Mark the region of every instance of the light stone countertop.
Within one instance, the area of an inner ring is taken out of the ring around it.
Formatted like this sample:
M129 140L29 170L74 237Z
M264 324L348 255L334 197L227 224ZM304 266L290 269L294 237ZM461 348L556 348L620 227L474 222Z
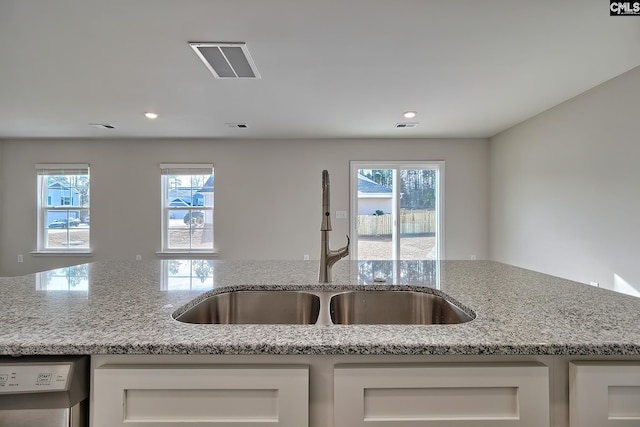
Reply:
M640 355L640 298L625 295L490 261L443 261L437 270L434 262L422 261L404 263L339 261L333 268L334 283L328 284L317 283L318 261L203 261L158 261L118 261L102 262L18 277L0 278L0 354L287 354L508 355L531 354L564 355ZM473 321L455 325L201 325L178 322L171 316L194 299L232 289L322 289L339 290L354 286L371 288L390 286L374 283L373 278L382 272L391 283L394 268L400 278L395 286L437 288L477 316Z

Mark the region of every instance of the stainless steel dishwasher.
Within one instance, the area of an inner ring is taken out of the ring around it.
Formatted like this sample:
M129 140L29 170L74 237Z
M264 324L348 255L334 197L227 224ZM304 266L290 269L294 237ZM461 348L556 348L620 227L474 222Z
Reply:
M20 357L0 356L0 427L88 427L89 413L89 360L89 356L61 357L56 356L28 357L24 356Z

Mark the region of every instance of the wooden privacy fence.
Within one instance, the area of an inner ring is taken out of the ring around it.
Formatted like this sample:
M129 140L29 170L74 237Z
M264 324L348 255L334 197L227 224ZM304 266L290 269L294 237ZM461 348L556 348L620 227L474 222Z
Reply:
M414 234L435 233L437 225L435 211L431 210L410 210L400 212L401 234ZM359 236L392 235L393 222L391 213L382 215L358 215L357 222L357 230Z

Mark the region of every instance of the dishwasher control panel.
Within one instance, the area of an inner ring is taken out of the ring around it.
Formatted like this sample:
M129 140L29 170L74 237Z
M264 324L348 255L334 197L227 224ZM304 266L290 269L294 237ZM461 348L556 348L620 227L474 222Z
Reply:
M30 364L4 364L0 363L0 394L5 393L28 393L39 392L62 391L67 389L70 377L71 369L71 363L41 364L36 363Z

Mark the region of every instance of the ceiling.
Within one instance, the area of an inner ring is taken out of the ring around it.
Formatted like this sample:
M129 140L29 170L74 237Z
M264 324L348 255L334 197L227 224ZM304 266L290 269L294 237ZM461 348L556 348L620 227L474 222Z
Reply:
M553 106L640 65L640 17L610 17L606 1L598 0L115 0L0 0L0 138L54 137L73 138L177 137L182 138L377 138L490 137ZM191 42L245 42L262 78L229 80L215 79L187 43ZM415 128L395 129L396 122L419 122ZM89 123L112 124L116 129L94 128ZM230 128L226 123L247 123L246 129ZM403 111L418 111L414 119L404 119ZM148 110L160 116L153 121L143 116Z

